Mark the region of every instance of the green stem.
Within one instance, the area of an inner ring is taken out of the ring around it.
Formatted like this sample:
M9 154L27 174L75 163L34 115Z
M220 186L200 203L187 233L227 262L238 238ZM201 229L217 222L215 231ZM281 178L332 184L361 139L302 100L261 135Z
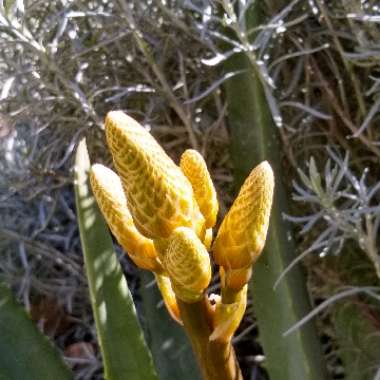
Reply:
M243 380L240 368L236 358L234 350L230 341L226 342L218 341L208 341L213 329L212 326L210 311L207 304L207 299L205 298L200 301L195 303L189 304L177 299L184 327L190 340L203 376L204 380Z

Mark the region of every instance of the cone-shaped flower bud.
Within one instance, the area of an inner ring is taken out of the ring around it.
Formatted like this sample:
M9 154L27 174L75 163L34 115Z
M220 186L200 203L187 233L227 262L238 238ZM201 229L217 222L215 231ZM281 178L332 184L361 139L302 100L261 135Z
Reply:
M240 191L238 196L223 221L213 245L213 255L216 263L222 265L228 277L228 270L240 270L246 268L248 271L260 254L264 246L268 228L274 188L274 175L269 163L265 161L256 167L250 174L244 183Z
M120 179L113 171L100 164L96 164L91 167L90 180L94 195L101 211L105 218L112 232L119 243L135 263L138 267L158 272L162 271L162 267L153 244L153 241L141 235L134 225L132 217L127 206L127 202Z
M107 140L128 201L128 206L133 217L137 229L145 236L149 238L168 238L177 227L184 226L191 228L201 237L204 233L204 219L195 200L191 185L184 175L145 128L133 119L120 111L113 111L107 114L105 125Z
M185 227L180 227L174 231L169 240L169 244L166 251L164 266L168 273L171 280L173 289L177 297L183 301L188 303L192 303L200 300L211 279L211 267L209 255L206 249L193 230Z
M206 222L206 228L210 228L215 225L219 207L216 192L205 162L201 154L195 150L189 149L182 154L180 162L180 167L185 175L188 179L193 187L195 198L198 203L200 210L205 218Z

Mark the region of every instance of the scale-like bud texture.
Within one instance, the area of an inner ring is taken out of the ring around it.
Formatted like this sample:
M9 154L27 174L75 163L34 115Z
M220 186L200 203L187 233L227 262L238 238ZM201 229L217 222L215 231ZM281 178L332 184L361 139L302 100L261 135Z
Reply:
M206 249L193 230L185 227L180 227L174 231L169 240L169 244L165 256L164 266L168 273L172 283L173 290L178 298L185 302L192 303L198 301L202 298L204 291L209 285L211 278L211 267L209 255Z
M206 222L206 228L210 228L215 225L219 207L216 192L205 162L201 154L194 150L188 149L183 154L180 161L180 168L190 182L193 188L195 198L198 203L200 210L205 218Z
M264 246L268 228L274 188L274 175L269 163L265 161L256 167L250 174L244 183L240 191L238 196L223 221L213 245L213 256L217 264L223 266L227 273L229 269L237 270L235 269L249 268L256 260L260 254Z
M163 271L155 249L152 240L145 237L137 230L127 206L127 202L120 179L113 171L100 164L96 164L91 167L90 180L94 195L101 211L105 218L113 234L119 243L135 263L138 267L158 272Z
M152 239L163 238L168 238L177 227L184 226L191 228L201 237L204 233L204 219L195 200L191 185L180 169L170 158L146 129L133 119L120 111L113 111L107 114L105 125L107 140L128 201L128 206L133 217L137 229L145 236Z

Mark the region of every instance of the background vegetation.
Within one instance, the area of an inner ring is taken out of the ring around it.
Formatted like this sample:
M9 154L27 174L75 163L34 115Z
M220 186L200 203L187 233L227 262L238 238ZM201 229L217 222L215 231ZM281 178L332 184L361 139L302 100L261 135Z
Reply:
M247 54L261 84L281 140L282 183L293 198L289 214L282 217L294 223L298 258L292 264L304 267L314 311L292 327L299 328L315 314L330 376L335 379L373 379L380 375L379 306L380 145L379 114L380 72L379 68L380 10L376 1L265 1L263 23L251 28L244 17L255 1L160 1L91 1L83 0L21 1L0 2L0 148L2 156L0 163L0 279L9 285L41 329L54 340L79 379L102 379L102 366L83 266L73 194L73 153L81 137L86 136L92 159L111 164L104 146L103 118L110 109L124 109L148 127L175 160L186 147L198 149L206 159L221 198L221 216L229 206L234 192L229 140L232 124L227 111L225 88L244 73L238 70L226 70L228 59L243 51ZM150 315L162 312L160 325L173 332L149 276L141 274L116 246L150 346L174 359L186 362L186 342L180 332L174 334L174 344L157 337ZM235 343L240 361L248 378L266 379L265 364L253 308L249 307ZM283 271L278 283L292 276L292 266ZM241 7L237 18L232 5ZM237 38L225 37L226 29Z

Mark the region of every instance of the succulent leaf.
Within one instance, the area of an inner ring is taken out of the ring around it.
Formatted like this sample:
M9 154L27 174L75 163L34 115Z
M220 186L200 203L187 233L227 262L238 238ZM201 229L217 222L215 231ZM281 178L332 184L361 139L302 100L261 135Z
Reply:
M180 162L180 168L190 182L193 188L195 198L206 221L206 228L210 228L214 226L216 222L218 210L219 208L216 191L211 178L205 161L201 154L195 150L189 149L182 154Z
M191 228L200 236L204 233L204 219L195 200L191 185L185 176L145 128L132 118L120 111L112 111L107 114L105 125L107 141L117 170L120 176L128 202L128 206L133 217L137 229L145 236L152 239L161 238L168 238L177 227L184 226Z
M153 244L153 241L143 236L136 228L127 206L127 202L120 179L111 169L99 164L96 164L91 167L90 178L91 186L99 207L109 226L112 232L119 243L135 263L135 264L141 268L158 272L162 272L162 267Z
M185 227L179 227L174 231L169 240L168 246L166 250L164 265L168 273L171 280L173 289L177 297L183 301L188 303L192 303L200 300L203 296L204 291L209 285L211 278L211 267L209 255L205 247L196 235L193 230Z
M228 270L238 270L249 269L259 256L264 246L268 228L274 188L274 179L273 172L268 162L265 161L253 169L241 188L238 196L223 221L213 245L213 255L216 263L222 265L228 277Z

